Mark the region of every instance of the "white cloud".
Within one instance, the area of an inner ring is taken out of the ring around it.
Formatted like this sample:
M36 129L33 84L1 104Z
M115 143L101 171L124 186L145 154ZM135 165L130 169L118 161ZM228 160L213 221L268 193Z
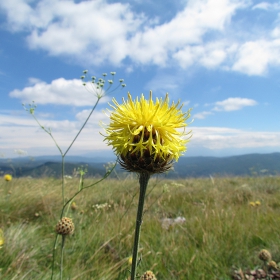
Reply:
M90 106L94 105L97 99L95 93L96 88L94 86L88 90L82 85L82 81L77 79L68 80L61 78L54 80L49 84L43 81L33 78L28 81L32 85L20 90L17 89L10 92L10 96L18 98L25 102L29 103L34 100L36 104L53 104L60 105L83 106ZM108 101L108 97L104 96L101 100L103 103Z
M280 65L280 38L269 41L262 40L246 42L240 47L237 53L237 58L235 62L232 67L233 70L245 73L249 75L264 75L269 65Z
M205 116L211 115L214 113L209 111L204 111L202 112L197 113L192 117L195 119L204 119L207 117Z
M189 45L175 53L174 52L173 58L177 60L179 64L182 68L187 68L192 65L197 63L205 67L210 69L215 68L220 65L225 61L227 57L233 53L238 46L227 43L224 41L215 41L217 42L212 42L204 44L194 45Z
M233 111L242 109L244 107L249 106L253 106L257 105L257 102L254 100L246 98L228 98L228 99L221 101L216 102L213 110L216 111Z
M20 114L7 115L0 112L0 128L1 132L0 143L0 154L3 153L7 156L13 155L15 149L20 149L26 151L29 156L53 154L60 154L53 141L36 123L31 116ZM188 145L189 150L200 147L215 150L220 150L230 148L234 149L274 147L279 149L280 145L280 132L250 131L221 127L196 127L190 126L192 133L192 138ZM104 150L111 151L111 147L108 147L104 141L104 137L99 133L104 131L102 127L97 123L97 119L105 120L102 112L96 111L90 122L81 133L71 150L71 154L80 154L91 152ZM74 138L88 112L83 111L77 114L77 120L73 121L61 120L63 121L43 119L41 122L44 126L52 128L54 138L64 153Z
M42 0L31 6L27 0L11 0L2 2L0 5L6 11L8 18L8 25L11 30L16 31L26 31L30 34L27 39L30 47L34 49L43 49L47 51L52 55L57 55L77 57L79 60L86 61L90 59L92 64L98 64L105 60L108 60L113 63L119 63L127 54L129 45L126 37L132 36L140 26L143 21L143 16L133 14L130 9L128 4L116 3L108 4L105 0L87 1L76 3L72 0L59 1L53 0Z
M61 1L49 0L42 0L36 4L31 6L27 0L9 0L0 4L7 14L9 28L14 31L25 31L29 32L28 41L30 47L36 49L44 49L52 55L69 55L81 61L91 61L91 64L98 64L107 60L115 64L121 63L126 57L130 57L132 61L143 64L150 63L164 66L174 54L176 59L180 59L180 51L187 52L187 47L193 44L202 45L204 35L210 31L222 32L231 19L237 9L245 7L246 0L197 0L188 1L184 9L180 11L169 21L162 24L153 22L141 14L133 13L129 5L120 3L108 3L104 0L88 1L76 3L72 0ZM225 50L216 48L215 43L209 45L209 49L204 51L205 55L201 60L202 65L212 67L222 62L225 58ZM194 52L200 52L198 47Z
M30 115L21 113L11 114L4 114L0 111L0 127L1 131L0 144L1 149L0 154L19 149L27 151L29 156L52 154L59 154L59 152L50 136L41 128L38 125ZM95 110L88 124L78 138L73 147L76 153L96 150L97 151L102 149L107 150L111 149L103 141L104 137L99 133L105 130L99 124L99 120L105 120L108 118L101 112ZM85 119L88 112L84 111L76 115L77 120L72 121L66 120L52 120L39 118L40 123L46 128L51 128L52 134L62 151L65 152L69 146L84 122Z
M210 149L217 150L231 148L251 148L274 147L279 149L280 145L280 133L278 132L251 131L246 131L237 129L233 129L224 127L192 127L192 132L193 136L189 144L191 150L191 146L198 147L202 147Z
M170 22L147 29L142 32L138 32L131 40L132 47L131 52L133 59L143 63L152 62L159 65L164 65L167 61L169 53L173 53L176 59L177 58L176 53L178 49L183 49L186 45L195 44L200 44L203 39L203 35L212 30L221 31L234 13L236 9L242 6L240 1L214 0L209 0L207 1L189 1L188 4L183 11L179 12ZM223 55L215 53L219 57Z
M280 66L280 33L276 15L272 16L269 25L259 26L258 20L252 19L253 30L266 30L258 32L247 31L245 26L232 22L233 16L241 10L245 11L241 16L246 17L246 12L257 9L261 9L267 13L271 10L280 10L280 5L276 3L263 2L256 5L247 0L190 0L185 2L185 7L177 12L169 21L160 20L154 21L141 13L133 12L133 3L127 4L117 2L109 3L105 0L86 1L76 2L72 0L57 1L53 0L42 0L32 3L28 0L12 0L8 1L1 1L0 6L7 16L7 28L14 32L25 31L28 44L31 49L42 49L54 56L67 56L84 65L98 65L107 62L117 65L128 64L129 71L139 64L152 64L162 67L178 65L185 69L194 66L201 66L211 69L219 68L241 72L250 75L264 75L270 66Z
M259 3L255 5L254 5L252 9L254 10L256 9L271 10L275 10L280 9L280 7L279 3L272 3L266 2L263 2Z
M204 119L208 116L214 114L214 112L219 112L223 111L227 112L239 110L243 109L245 107L250 106L254 106L258 104L255 100L246 98L241 98L239 97L235 98L231 97L222 101L218 101L213 104L206 104L203 106L209 107L215 105L212 109L208 111L204 111L197 113L192 117L195 119Z

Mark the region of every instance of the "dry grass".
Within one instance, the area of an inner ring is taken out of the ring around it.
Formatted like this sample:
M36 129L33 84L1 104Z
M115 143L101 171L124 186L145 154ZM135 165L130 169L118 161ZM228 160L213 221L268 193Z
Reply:
M231 279L230 272L232 266L248 268L262 265L257 256L259 251L264 248L268 249L276 262L280 261L280 240L279 236L280 210L280 178L271 177L269 178L228 178L172 180L152 179L149 184L148 193L145 205L146 210L142 227L140 250L142 258L139 268L141 273L149 269L153 270L158 279ZM72 218L75 224L75 234L66 239L64 265L64 279L119 279L124 280L129 274L128 258L131 255L138 194L138 179L114 180L108 179L92 188L84 190L75 200L78 210L69 209L68 216ZM51 279L52 249L55 237L54 228L60 216L61 202L61 189L59 180L26 178L0 183L0 227L4 231L5 243L0 252L0 279ZM66 193L69 198L78 189L78 179L73 179L66 182ZM162 227L162 221L166 218L173 219L180 216L186 218L185 222ZM57 254L54 279L59 279L59 254ZM259 200L261 205L251 207L250 202ZM95 179L85 179L86 184L92 183Z

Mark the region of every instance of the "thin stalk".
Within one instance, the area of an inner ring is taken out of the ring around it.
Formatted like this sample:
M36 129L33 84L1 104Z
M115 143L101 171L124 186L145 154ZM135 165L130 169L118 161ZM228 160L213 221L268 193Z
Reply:
M61 251L60 267L60 280L63 280L63 255L65 240L66 236L64 235L62 235L62 238Z
M136 271L137 267L138 253L140 237L141 228L143 213L145 198L146 191L150 175L149 173L140 173L139 182L140 186L140 190L138 206L136 221L135 232L132 261L131 276L131 280L135 280L136 278Z
M53 248L52 264L52 269L51 280L53 279L54 273L55 260L55 256L56 246L58 238L58 234L56 234L56 236Z
M48 134L49 134L52 139L53 140L61 155L62 157L63 155L63 153L61 149L53 136L50 129L47 129L42 125L41 124L38 120L34 114L33 112L32 114L31 114L34 119L43 130Z
M60 217L62 218L63 216L64 211L66 206L81 192L85 189L92 187L95 185L96 185L107 178L113 171L116 166L118 159L117 159L114 165L111 170L108 170L104 176L101 179L94 183L90 185L83 187L79 187L79 191L78 191L67 201L64 204L62 208ZM53 248L53 252L52 269L51 280L53 280L54 273L55 259L55 255L57 242L58 238L58 234L56 234L56 236Z
M61 166L61 175L62 191L62 200L63 204L62 205L66 204L65 203L65 177L64 179L65 174L64 176L65 170L65 155L62 155L61 158L62 159ZM60 218L62 218L61 216Z
M107 178L113 171L117 164L118 160L119 159L117 159L114 165L111 170L107 171L103 177L99 180L92 184L87 186L84 186L80 187L78 191L67 201L65 203L62 208L60 217L62 218L64 213L65 209L74 198L85 189L92 187L98 184Z
M75 137L68 148L67 149L64 154L65 157L66 155L71 148L74 143L81 132L87 123L91 116L93 112L97 106L99 102L102 97L103 96L99 96L96 98L98 98L96 102L91 111L86 120Z

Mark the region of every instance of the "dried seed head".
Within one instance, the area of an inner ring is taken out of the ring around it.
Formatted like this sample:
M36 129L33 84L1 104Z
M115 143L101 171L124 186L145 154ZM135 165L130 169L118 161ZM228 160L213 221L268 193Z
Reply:
M264 249L260 251L258 256L260 260L265 261L270 261L272 257L271 256L270 252L268 250Z
M271 260L272 261L269 261L268 265L270 269L272 269L277 270L278 268L278 267L275 261Z
M74 230L74 222L73 224L72 219L65 217L64 217L57 223L56 227L56 231L58 234L65 235L69 235L73 234Z
M151 271L147 271L141 276L141 280L156 280L156 278L153 272Z

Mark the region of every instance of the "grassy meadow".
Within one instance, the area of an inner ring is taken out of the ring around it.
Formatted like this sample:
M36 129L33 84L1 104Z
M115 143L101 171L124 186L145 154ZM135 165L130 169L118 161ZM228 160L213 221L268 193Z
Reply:
M140 251L141 261L137 271L141 274L147 270L153 270L158 280L183 279L197 280L208 279L231 279L232 266L243 269L263 266L257 255L261 249L268 249L276 262L280 262L280 177L215 178L170 180L155 177L150 180L145 205L145 212L141 232ZM69 207L67 216L73 219L75 226L75 234L66 238L64 253L64 270L63 279L124 280L129 277L129 260L132 250L139 187L137 177L129 177L122 179L106 179L99 184L83 191L74 200L76 207ZM61 206L61 180L50 178L35 179L31 178L14 178L11 182L0 181L0 226L4 234L4 243L0 251L0 279L37 279L42 280L51 278L52 257L55 234L54 228L60 216ZM76 192L79 184L79 178L66 179L66 198ZM60 246L58 246L55 261L54 279L59 279ZM85 185L92 183L97 179L85 178ZM174 222L177 217L181 217L178 223ZM260 205L252 203L258 201Z

